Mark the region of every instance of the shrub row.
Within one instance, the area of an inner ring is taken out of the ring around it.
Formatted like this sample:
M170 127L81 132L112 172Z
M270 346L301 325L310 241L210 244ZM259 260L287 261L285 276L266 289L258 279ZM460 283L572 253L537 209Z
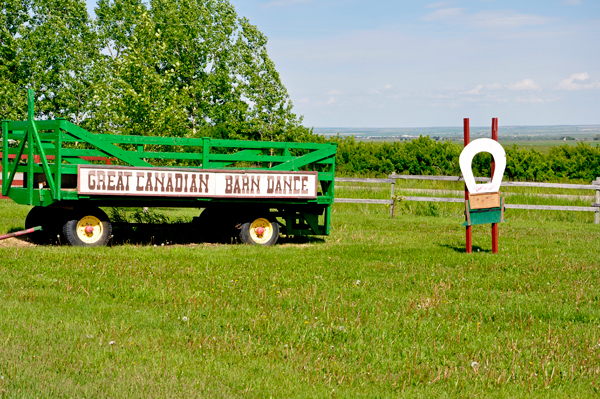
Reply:
M412 141L379 143L356 141L354 137L338 137L327 139L338 144L337 163L337 174L346 176L353 175L378 176L386 175L391 173L417 175L460 175L459 158L462 149L462 145L446 141L437 141L423 136ZM578 180L589 182L600 175L600 145L591 145L583 141L574 146L565 144L551 148L548 154L544 154L534 149L520 149L516 144L506 150L507 164L504 178L517 181L555 181ZM480 153L474 158L472 166L476 176L490 176L490 154Z

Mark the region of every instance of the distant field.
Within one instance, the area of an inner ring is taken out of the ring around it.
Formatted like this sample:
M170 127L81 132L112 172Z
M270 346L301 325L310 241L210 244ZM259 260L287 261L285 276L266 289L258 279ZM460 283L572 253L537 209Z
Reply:
M514 398L598 398L600 382L600 263L600 226L593 224L590 213L507 211L507 223L500 225L500 253L492 256L489 226L473 227L474 254L464 254L464 231L460 204L400 203L393 221L384 205L334 204L332 235L308 240L284 238L281 245L269 248L234 245L193 244L193 231L184 223L198 211L177 209L167 214L180 225L116 232L112 247L91 249L35 246L14 238L0 243L0 398L57 397L163 398L168 397L384 398L483 397ZM0 200L0 233L22 228L28 208ZM339 192L345 196L386 198L388 191L347 184ZM413 181L403 189L460 189L459 183L437 182L432 187Z
M506 148L510 147L514 144L518 146L519 148L529 150L534 149L544 154L548 154L549 150L554 146L568 145L575 146L578 144L578 141L570 140L565 141L561 140L500 140L501 144ZM589 140L584 142L593 146L600 145L600 141Z
M516 144L519 148L536 150L546 154L552 146L569 145L576 145L578 141L583 141L591 145L600 145L600 140L593 140L600 137L600 126L594 125L576 126L499 126L499 140L506 147ZM441 140L448 140L462 143L463 137L462 128L454 127L435 127L431 128L315 128L314 133L332 136L338 133L342 136L353 136L358 140L376 142L387 142L411 140L422 135ZM491 137L490 127L471 127L471 140L483 137ZM563 140L562 137L570 137L577 140Z

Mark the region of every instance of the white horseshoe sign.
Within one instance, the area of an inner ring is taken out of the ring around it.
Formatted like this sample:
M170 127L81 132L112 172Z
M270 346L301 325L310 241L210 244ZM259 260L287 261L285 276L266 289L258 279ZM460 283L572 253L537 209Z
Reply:
M506 165L506 154L503 148L497 141L486 138L482 138L473 141L466 146L461 153L459 159L460 168L469 192L473 194L494 193L499 191ZM488 152L493 156L495 163L495 170L490 183L480 184L476 184L472 169L472 161L475 155L481 152Z

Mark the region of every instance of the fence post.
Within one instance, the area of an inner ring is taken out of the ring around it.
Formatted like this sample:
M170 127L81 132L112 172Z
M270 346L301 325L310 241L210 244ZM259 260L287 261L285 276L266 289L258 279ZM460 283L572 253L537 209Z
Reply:
M391 216L392 220L394 217L394 213L395 201L394 197L395 193L395 179L391 184L391 201L392 201L390 206Z
M466 253L472 253L472 230L470 225L466 226L465 233L465 238L466 240L465 245L465 249ZM468 145L470 141L470 125L469 118L464 118L463 124L464 138L464 148ZM469 199L469 192L465 182L465 205Z
M597 207L595 213L595 218L594 223L596 224L600 224L600 177L597 177L597 179L591 183L594 185L598 185L598 187L596 190L596 205Z

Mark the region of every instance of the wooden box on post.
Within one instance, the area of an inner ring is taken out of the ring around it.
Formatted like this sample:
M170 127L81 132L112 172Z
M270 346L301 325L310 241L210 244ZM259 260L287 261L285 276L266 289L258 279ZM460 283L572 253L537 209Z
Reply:
M477 194L469 193L468 198L469 196L469 201L471 209L479 209L500 207L500 200L501 196L499 191L494 193L487 193Z
M468 226L485 224L498 223L504 222L504 200L499 191L495 193L473 194L469 193L469 199L465 201L465 212L466 220L463 224L463 226Z

